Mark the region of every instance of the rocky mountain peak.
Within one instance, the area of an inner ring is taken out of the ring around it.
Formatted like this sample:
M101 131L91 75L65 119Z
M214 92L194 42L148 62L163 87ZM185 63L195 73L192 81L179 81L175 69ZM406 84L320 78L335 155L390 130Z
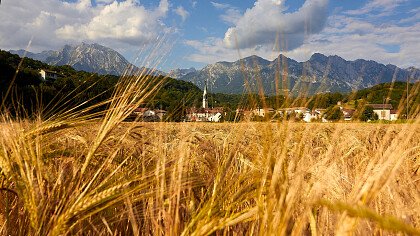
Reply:
M266 94L277 94L282 91L288 91L294 94L298 94L302 91L306 91L310 94L322 92L348 92L369 87L381 83L396 81L406 81L408 77L412 82L420 80L420 73L418 69L401 69L394 65L384 65L373 61L369 61L361 59L353 61L348 61L336 55L331 56L327 56L320 53L316 53L311 56L309 60L304 62L298 62L281 54L273 61L269 61L257 56L253 56L241 59L235 62L218 62L214 64L208 65L201 70L187 74L179 79L192 82L199 86L203 85L204 81L209 81L212 85L212 92L229 93L257 92L262 85ZM281 84L278 82L279 76L282 80ZM284 88L280 86L288 86Z

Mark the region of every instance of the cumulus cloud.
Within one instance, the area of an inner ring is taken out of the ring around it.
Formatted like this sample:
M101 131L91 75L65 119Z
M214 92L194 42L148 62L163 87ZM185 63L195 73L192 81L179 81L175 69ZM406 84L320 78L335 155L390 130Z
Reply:
M302 45L306 36L320 32L323 28L327 18L327 14L328 0L306 0L302 7L295 12L287 13L284 5L284 1L278 0L257 0L252 8L248 9L237 21L235 26L229 28L225 34L224 41L226 46L230 48L237 48L241 49L250 48L258 46L272 46L277 42L282 40L285 44L278 43L278 50L292 50ZM279 46L286 45L283 47Z
M272 60L278 56L278 52L275 52L269 48L265 47L260 47L241 49L240 51L226 47L222 38L210 37L204 40L188 40L184 42L187 46L194 48L196 52L191 54L186 57L186 59L194 62L198 62L206 64L214 63L220 61L235 61L240 58L247 57L253 55L257 55L264 58Z
M137 5L134 0L126 0L128 1L120 2L114 1L114 2L99 9L90 8L97 14L95 14L85 22L82 23L66 24L56 30L57 36L61 38L75 40L79 38L83 38L95 41L106 39L117 39L131 44L135 44L141 42L149 42L155 38L156 38L157 30L162 28L163 26L159 20L165 16L169 8L167 0L163 0L156 9L149 10L142 6Z
M394 64L401 67L407 67L411 66L420 67L420 49L417 45L420 37L420 23L405 26L393 25L382 25L379 23L370 23L356 18L344 16L332 16L329 20L328 25L322 33L313 37L309 42L298 48L288 53L291 57L300 60L307 60L313 53L318 52L330 55L338 55L349 60L361 59L374 60L386 64ZM387 45L394 45L392 46L399 49L395 51L387 49Z
M141 5L139 1L135 0L116 1L108 0L97 0L93 6L91 0L79 0L76 2L66 2L58 0L45 0L41 1L29 0L22 0L18 1L8 1L2 4L2 13L0 16L0 48L23 48L32 36L34 36L33 47L34 51L55 48L61 46L65 43L78 43L82 41L92 41L111 44L119 44L123 43L136 46L153 41L160 33L171 29L162 23L169 10L169 5L168 0L161 0L158 6L151 8L147 8Z
M189 12L185 10L182 6L177 7L174 11L175 13L181 17L183 22L186 20L189 15Z
M363 18L357 15L350 15L346 12L337 12L336 14L329 16L323 30L319 33L313 34L305 40L304 44L292 50L284 50L280 51L287 56L299 61L306 61L316 52L322 53L326 55L337 55L349 60L363 59L376 61L385 64L393 64L405 68L410 66L414 66L420 69L420 47L418 47L418 40L420 37L420 22L416 21L404 21L403 25L398 20L384 24L384 21L378 20L377 14L382 15L383 11L378 11ZM268 46L255 46L251 48L238 49L226 47L222 38L208 38L207 40L187 41L186 44L195 49L195 53L189 55L188 59L192 61L204 63L213 63L219 61L234 61L240 58L252 55L257 55L272 60L278 56L279 52ZM414 9L410 11L411 16L415 17L419 9Z

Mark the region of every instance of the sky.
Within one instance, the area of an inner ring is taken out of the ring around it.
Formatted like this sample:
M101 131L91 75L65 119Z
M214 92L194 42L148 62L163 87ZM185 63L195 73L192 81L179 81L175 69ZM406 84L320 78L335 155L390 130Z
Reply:
M234 61L247 56L256 55L272 61L281 53L298 61L306 61L316 52L328 55L337 55L347 60L365 59L377 61L384 64L392 64L405 68L412 66L420 68L420 0L233 0L229 1L221 0L208 1L202 0L21 0L2 0L0 7L0 50L27 49L32 52L40 52L44 50L58 50L66 44L97 43L115 49L137 65L153 61L153 66L165 71L177 68L201 68L208 64L220 61Z

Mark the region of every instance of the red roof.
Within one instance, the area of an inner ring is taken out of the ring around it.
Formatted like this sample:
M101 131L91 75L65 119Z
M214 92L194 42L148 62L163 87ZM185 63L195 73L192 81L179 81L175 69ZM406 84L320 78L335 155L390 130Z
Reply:
M372 109L378 110L382 109L391 110L393 109L392 104L367 104L367 106L370 106L374 108Z
M133 111L136 112L142 112L142 113L150 109L146 108L137 108Z

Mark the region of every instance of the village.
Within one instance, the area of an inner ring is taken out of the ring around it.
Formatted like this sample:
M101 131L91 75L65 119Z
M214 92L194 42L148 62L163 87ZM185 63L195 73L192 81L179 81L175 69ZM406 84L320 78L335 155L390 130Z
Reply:
M327 109L323 108L318 108L310 109L306 107L291 107L276 109L270 107L249 109L243 108L237 108L234 113L235 118L242 118L239 120L252 121L270 120L272 121L288 119L287 120L301 121L306 123L315 122L330 122L339 120L350 121L359 120L360 117L354 117L357 114L356 109L347 108L339 101L335 107L340 109L341 114L337 115L338 119L328 119L327 114ZM219 122L226 121L226 117L228 112L224 107L209 107L207 87L206 82L203 90L201 107L191 107L186 109L185 115L181 121L188 122ZM129 120L134 120L136 119L147 122L154 122L165 121L168 111L161 109L155 109L144 107L140 107L135 109ZM398 111L393 108L392 104L364 104L371 108L376 120L394 121L398 120ZM39 71L42 81L53 81L62 76L54 71L43 70ZM370 121L370 118L362 121Z
M241 117L241 120L250 121L269 120L273 121L286 119L289 120L300 121L308 123L313 122L330 122L338 120L349 121L359 120L359 117L355 117L356 111L355 109L345 108L339 101L335 107L340 110L341 114L337 115L338 119L328 119L327 113L327 109L316 108L312 110L306 107L291 107L278 109L270 108L271 107L249 109L237 108L235 112L235 117ZM203 93L202 104L200 108L192 107L187 109L185 113L184 122L222 122L227 115L227 111L222 107L209 107L207 92L207 85L205 85ZM375 120L396 121L398 118L398 111L393 109L392 104L387 104L366 104L365 107L371 107ZM167 111L160 109L137 108L134 112L142 121L164 121L167 114ZM364 121L371 121L371 119L367 119Z

